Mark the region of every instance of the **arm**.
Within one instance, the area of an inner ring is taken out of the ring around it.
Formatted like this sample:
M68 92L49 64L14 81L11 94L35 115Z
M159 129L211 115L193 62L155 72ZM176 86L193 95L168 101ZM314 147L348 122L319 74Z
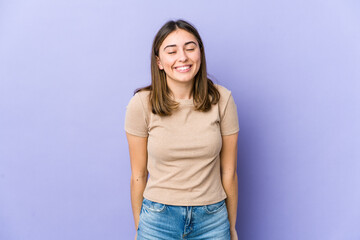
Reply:
M222 149L220 154L221 164L221 177L223 186L227 196L226 202L227 206L229 222L230 222L231 239L237 239L237 235L235 227L237 215L238 193L238 183L237 170L236 172L237 166L237 147L238 133L221 137L223 142Z
M148 174L147 169L147 137L140 137L126 133L129 147L129 152L131 164L131 173L132 171L130 184L131 194L131 201L134 220L136 230L138 229L139 219L143 197L143 193L147 182L147 178Z

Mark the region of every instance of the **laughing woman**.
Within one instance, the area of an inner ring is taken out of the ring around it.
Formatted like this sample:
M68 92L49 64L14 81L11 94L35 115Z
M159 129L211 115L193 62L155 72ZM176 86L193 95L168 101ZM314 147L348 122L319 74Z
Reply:
M235 227L237 212L238 193L237 166L237 142L239 129L236 105L230 91L224 87L213 83L207 76L205 53L203 43L196 28L184 20L166 22L157 33L153 42L151 57L151 85L137 90L130 100L126 110L125 125L131 164L131 202L138 240L147 239L151 240L166 239L202 239L233 240L238 238Z

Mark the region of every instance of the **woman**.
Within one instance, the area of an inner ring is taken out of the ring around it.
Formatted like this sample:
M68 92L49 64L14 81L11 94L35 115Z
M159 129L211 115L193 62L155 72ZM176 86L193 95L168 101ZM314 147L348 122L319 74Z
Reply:
M230 91L222 86L214 84L207 76L204 46L197 30L185 20L168 21L158 32L154 39L151 56L151 69L152 81L150 86L137 90L127 106L125 121L125 127L129 148L132 174L131 179L131 201L137 235L137 239L237 239L235 227L238 196L238 186L236 169L237 157L237 139L239 130L236 106Z

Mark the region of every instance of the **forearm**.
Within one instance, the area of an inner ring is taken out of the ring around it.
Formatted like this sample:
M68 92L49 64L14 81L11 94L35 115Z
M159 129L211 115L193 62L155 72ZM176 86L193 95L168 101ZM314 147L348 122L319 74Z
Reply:
M227 174L222 176L222 183L225 191L227 195L226 203L228 212L228 216L230 224L230 229L235 229L237 215L238 195L238 177L236 172L232 173L234 174Z
M137 230L139 222L139 218L143 199L143 193L146 185L147 179L147 175L143 176L137 177L131 176L130 188L131 192L131 200L133 216L134 217L135 229Z

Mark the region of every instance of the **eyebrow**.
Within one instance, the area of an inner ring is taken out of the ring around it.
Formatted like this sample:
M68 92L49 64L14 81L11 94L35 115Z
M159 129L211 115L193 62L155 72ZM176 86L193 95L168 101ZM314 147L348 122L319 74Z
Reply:
M187 42L183 45L187 45L192 43L196 45L197 45L194 41L191 41ZM173 45L167 45L164 49L164 50L168 47L174 47L178 46L175 44L171 44Z

